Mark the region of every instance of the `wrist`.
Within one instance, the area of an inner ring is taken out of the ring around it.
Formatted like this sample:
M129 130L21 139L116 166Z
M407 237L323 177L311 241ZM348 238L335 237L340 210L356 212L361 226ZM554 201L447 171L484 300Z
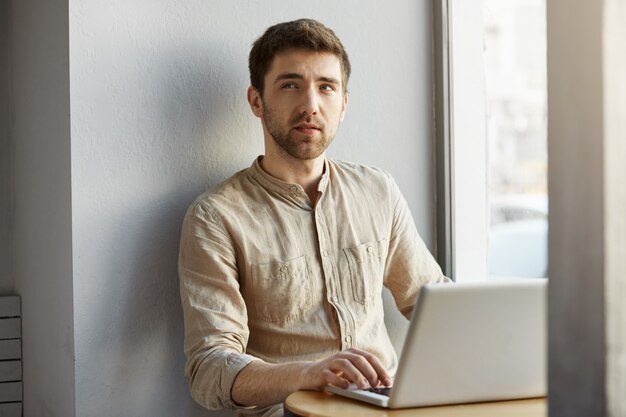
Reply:
M314 390L320 388L316 384L315 378L313 374L312 369L314 362L299 362L295 364L296 368L296 378L295 378L297 382L296 386L296 390Z

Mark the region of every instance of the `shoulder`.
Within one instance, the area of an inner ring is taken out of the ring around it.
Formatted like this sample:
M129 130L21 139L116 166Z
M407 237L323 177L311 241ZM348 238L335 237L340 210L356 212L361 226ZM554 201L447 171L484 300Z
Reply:
M337 160L332 160L328 159L332 171L338 176L348 176L372 179L377 179L383 181L393 181L391 175L386 171L380 168L368 165L345 161Z
M333 160L329 160L329 164L332 178L339 181L346 180L353 184L359 184L363 187L373 188L383 188L389 190L396 189L395 182L390 174L386 171L377 167L352 162Z
M329 162L331 174L331 183L342 193L350 193L362 199L371 199L371 204L379 204L385 201L389 203L391 207L396 207L404 198L397 184L391 175L385 170L377 167L361 164L334 160Z
M247 168L235 174L229 178L213 186L198 196L191 204L188 210L188 214L193 213L212 221L217 221L217 213L222 209L239 205L246 198L245 187L244 183L247 181Z

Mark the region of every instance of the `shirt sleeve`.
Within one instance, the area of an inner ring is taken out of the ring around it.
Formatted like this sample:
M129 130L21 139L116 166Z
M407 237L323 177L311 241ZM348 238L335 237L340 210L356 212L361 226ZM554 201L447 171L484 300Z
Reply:
M196 201L188 210L182 228L179 258L180 293L185 327L184 347L187 358L185 373L188 379L192 397L200 404L209 409L240 408L231 400L231 389L238 372L256 358L245 353L249 335L246 306L239 289L238 274L235 252L230 238L212 207L206 202Z
M384 284L390 291L394 298L398 309L406 318L410 320L414 305L420 288L427 283L452 282L449 278L444 276L440 267L419 235L407 203L394 180L389 176L391 202L393 209L393 219L388 254L385 266Z

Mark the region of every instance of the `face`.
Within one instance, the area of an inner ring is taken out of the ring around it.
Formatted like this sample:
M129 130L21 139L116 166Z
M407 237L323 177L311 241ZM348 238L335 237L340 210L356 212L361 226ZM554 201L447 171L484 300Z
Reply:
M320 157L335 137L339 123L343 120L347 103L347 95L343 93L341 65L338 57L331 53L322 53L303 50L287 50L276 55L265 78L263 97L252 86L247 95L254 113L262 119L265 137L266 153L275 150L283 155L300 160L310 160Z

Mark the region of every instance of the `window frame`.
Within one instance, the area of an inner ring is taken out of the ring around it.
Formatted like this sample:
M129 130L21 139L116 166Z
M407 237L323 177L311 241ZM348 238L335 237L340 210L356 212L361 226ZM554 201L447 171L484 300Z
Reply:
M436 211L436 257L445 275L456 281L482 281L494 278L515 278L489 276L489 191L486 179L489 174L487 164L487 91L482 58L484 53L482 7L483 0L433 0L434 119ZM455 66L463 71L455 71ZM463 19L454 20L457 16Z
M454 181L453 160L454 150L452 137L453 133L451 100L452 92L450 43L449 0L433 0L433 16L434 76L434 136L435 140L436 216L436 258L441 267L444 274L454 280L456 275L454 265L454 218L453 213L455 185Z

